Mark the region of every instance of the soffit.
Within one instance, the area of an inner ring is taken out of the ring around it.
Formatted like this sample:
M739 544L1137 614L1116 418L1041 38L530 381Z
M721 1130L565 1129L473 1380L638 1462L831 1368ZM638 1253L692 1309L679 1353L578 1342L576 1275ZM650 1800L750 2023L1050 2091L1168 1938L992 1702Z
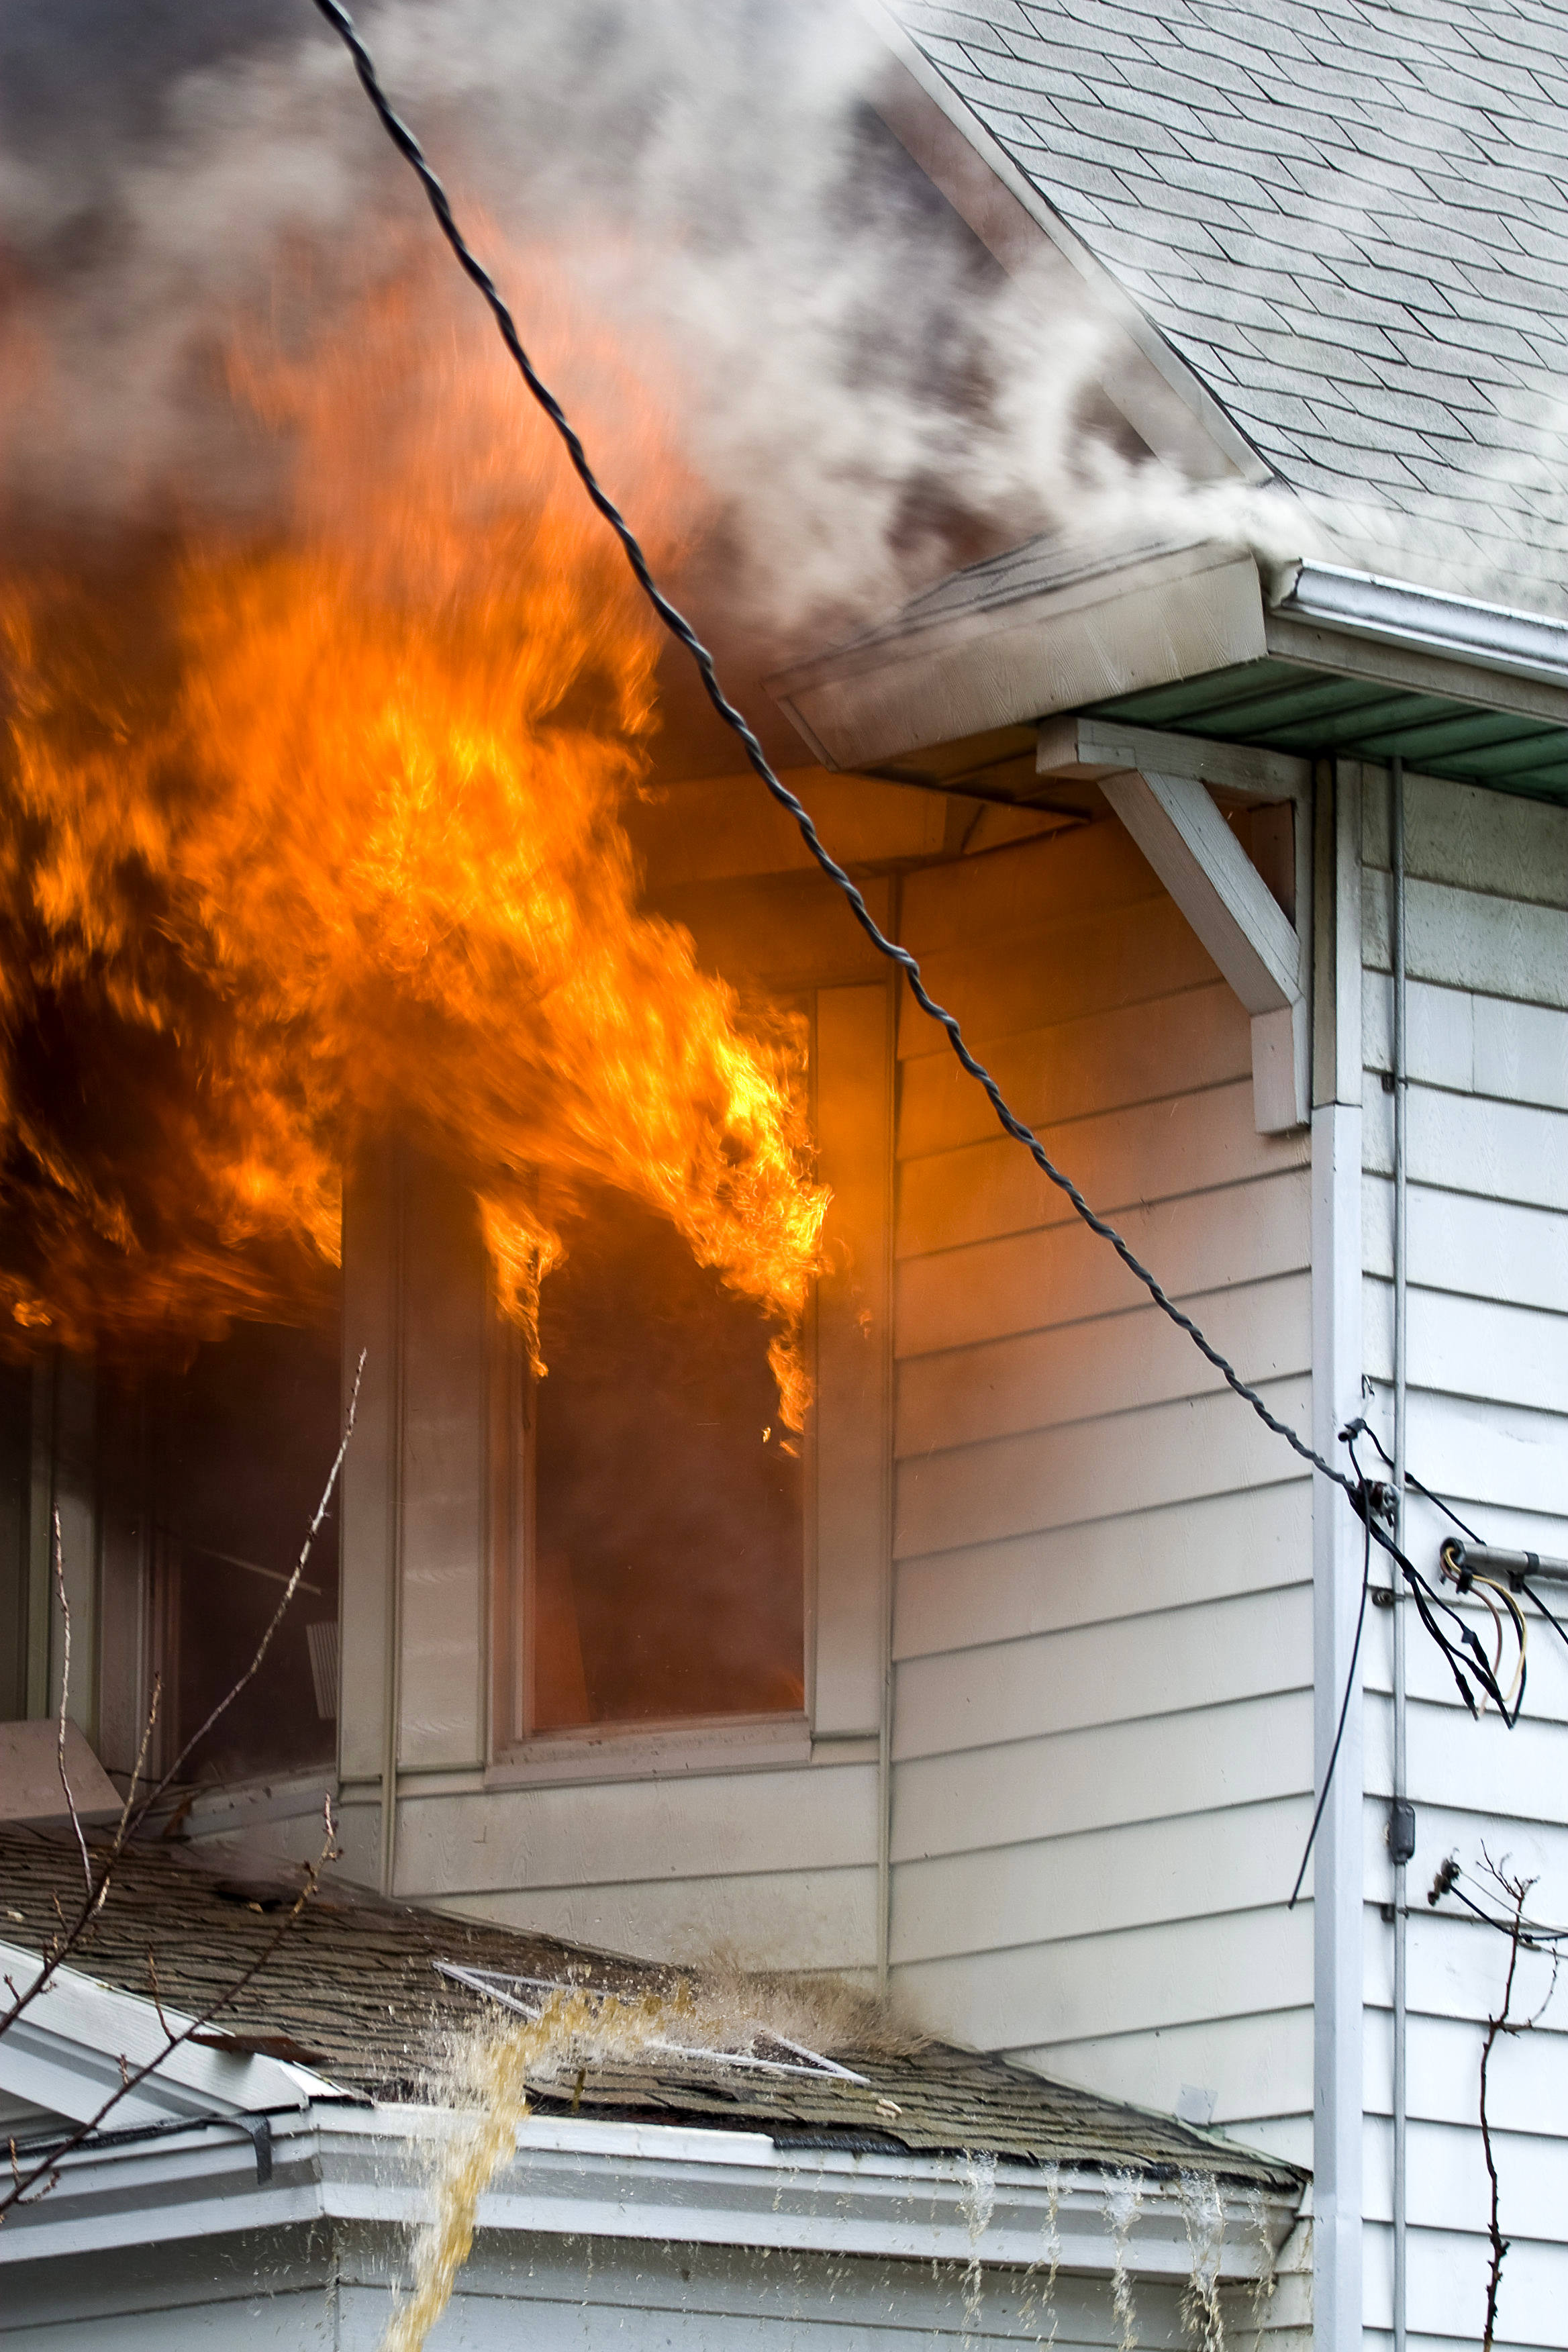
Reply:
M1362 759L1384 764L1395 756L1424 774L1568 803L1568 727L1438 694L1426 694L1363 677L1346 677L1289 659L1265 657L1088 706L1084 715L1114 718L1152 729L1305 755Z

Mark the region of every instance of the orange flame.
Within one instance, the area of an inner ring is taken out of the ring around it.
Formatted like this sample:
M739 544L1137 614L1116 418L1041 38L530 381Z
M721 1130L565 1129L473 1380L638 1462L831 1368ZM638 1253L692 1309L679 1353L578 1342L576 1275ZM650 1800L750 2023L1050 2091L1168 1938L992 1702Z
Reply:
M466 1171L474 1186L500 1302L535 1337L539 1285L565 1247L575 1186L607 1181L669 1218L700 1261L772 1317L784 1421L799 1427L807 1392L796 1343L827 1196L810 1178L795 1033L742 1023L731 988L699 970L686 933L637 909L637 874L619 812L647 770L658 640L618 555L482 325L426 285L376 295L310 363L237 369L237 388L293 451L289 527L258 544L214 534L144 562L133 584L36 572L0 594L13 700L0 819L0 1129L10 1241L0 1254L0 1308L16 1337L41 1330L70 1346L211 1333L232 1313L302 1313L339 1248L341 1166L361 1135L397 1128ZM691 491L611 341L531 263L524 307L551 324L543 343L666 559Z

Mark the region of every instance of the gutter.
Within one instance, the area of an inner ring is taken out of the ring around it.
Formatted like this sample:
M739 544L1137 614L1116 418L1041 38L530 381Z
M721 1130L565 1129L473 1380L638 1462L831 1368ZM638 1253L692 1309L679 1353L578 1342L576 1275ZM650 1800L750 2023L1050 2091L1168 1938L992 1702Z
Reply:
M1120 2251L1108 2206L1109 2178L1096 2169L1064 2167L1057 2176L1025 2163L969 2158L776 2146L765 2134L532 2116L519 2127L516 2156L481 2201L480 2228L491 2232L706 2245L1026 2269L1047 2258L1054 2222L1061 2268L1109 2280L1121 2266L1131 2277L1182 2284L1191 2276L1194 2255L1180 2179L1146 2179L1131 2234ZM304 2113L271 2116L272 2174L262 2186L249 2145L217 2146L200 2124L147 2140L81 2150L62 2160L58 2188L0 2231L0 2266L328 2221L411 2230L430 2218L431 2155L468 2124L464 2114L426 2106L316 2104ZM1296 2223L1300 2186L1230 2189L1228 2230L1219 2255L1220 2283L1258 2286ZM1215 2146L1215 2175L1225 2179L1224 2147Z
M1568 621L1470 600L1370 573L1305 561L1297 567L1289 590L1273 604L1272 615L1286 623L1296 620L1352 637L1458 661L1533 681L1568 688Z

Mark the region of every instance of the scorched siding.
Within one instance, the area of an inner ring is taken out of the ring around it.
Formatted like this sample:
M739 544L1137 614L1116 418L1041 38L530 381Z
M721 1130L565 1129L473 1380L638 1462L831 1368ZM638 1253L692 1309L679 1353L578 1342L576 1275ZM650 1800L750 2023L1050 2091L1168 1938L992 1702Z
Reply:
M960 2035L1147 2105L1173 2107L1186 2084L1215 2094L1215 2120L1258 2143L1307 2154L1311 2098L1310 1915L1283 1908L1311 1800L1310 1494L1293 1464L1009 1140L929 1025L904 1010L898 1124L891 1963L900 1998ZM1310 1373L1307 1139L1256 1134L1247 1018L1122 828L1102 822L927 871L905 884L901 932L1023 1116L1276 1408L1306 1429Z
M1406 778L1409 1465L1493 1542L1568 1554L1568 811L1412 775ZM1408 1787L1416 1809L1416 1851L1408 1874L1409 2340L1413 2346L1479 2341L1484 2315L1489 2196L1477 2114L1482 2023L1500 1999L1507 1942L1424 1899L1440 1861L1456 1854L1472 1888L1483 1848L1539 1882L1536 1907L1557 1920L1568 1904L1568 1654L1539 1619L1531 1623L1525 1717L1510 1734L1493 1714L1472 1723L1414 1619L1408 1623ZM1492 2109L1508 2253L1500 2307L1499 2345L1561 2345L1568 2282L1563 2221L1568 2193L1568 2008L1560 1995L1528 2041L1503 2042L1493 2063ZM1372 2329L1391 2327L1393 1933L1376 1906L1394 1893L1384 1831L1391 1768L1391 1633L1378 1612L1367 1659L1366 1968L1368 2025L1366 2315ZM1388 779L1369 768L1364 796L1365 1339L1379 1426L1388 1433L1393 1362L1393 1115L1383 1076L1392 1068ZM1431 1575L1443 1524L1416 1502L1408 1519L1412 1556ZM1532 2006L1548 1981L1538 1960L1523 1990Z

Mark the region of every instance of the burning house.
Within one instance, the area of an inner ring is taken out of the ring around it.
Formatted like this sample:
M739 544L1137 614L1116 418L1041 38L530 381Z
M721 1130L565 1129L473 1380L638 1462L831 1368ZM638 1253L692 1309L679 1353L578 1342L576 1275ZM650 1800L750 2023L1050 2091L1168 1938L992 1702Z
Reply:
M5 633L0 1501L0 1933L23 1988L81 1885L53 1748L65 1720L89 1849L139 1769L165 1789L78 1949L0 2038L0 2122L55 2185L3 2218L0 2268L16 2343L376 2342L462 2111L489 2100L498 2138L445 2341L509 2342L521 2324L640 2341L1220 2340L1553 2342L1568 2284L1555 1962L1568 1874L1560 1777L1568 1672L1552 1580L1568 1554L1568 646L1561 14L1013 4L713 24L512 28L434 0L366 18L392 96L453 173L459 214L662 582L673 583L866 919L705 701L381 135L330 26L176 62L83 228L19 121ZM115 398L78 372L104 347L141 441L95 476ZM174 2020L179 2041L115 2116L57 2156ZM883 950L890 941L958 1024L1016 1131ZM502 2017L559 2041L458 2063L453 2041ZM320 1853L327 1807L338 1856L296 1920L289 1871ZM559 184L542 191L513 140L536 119ZM353 1410L331 1503L294 1571Z

